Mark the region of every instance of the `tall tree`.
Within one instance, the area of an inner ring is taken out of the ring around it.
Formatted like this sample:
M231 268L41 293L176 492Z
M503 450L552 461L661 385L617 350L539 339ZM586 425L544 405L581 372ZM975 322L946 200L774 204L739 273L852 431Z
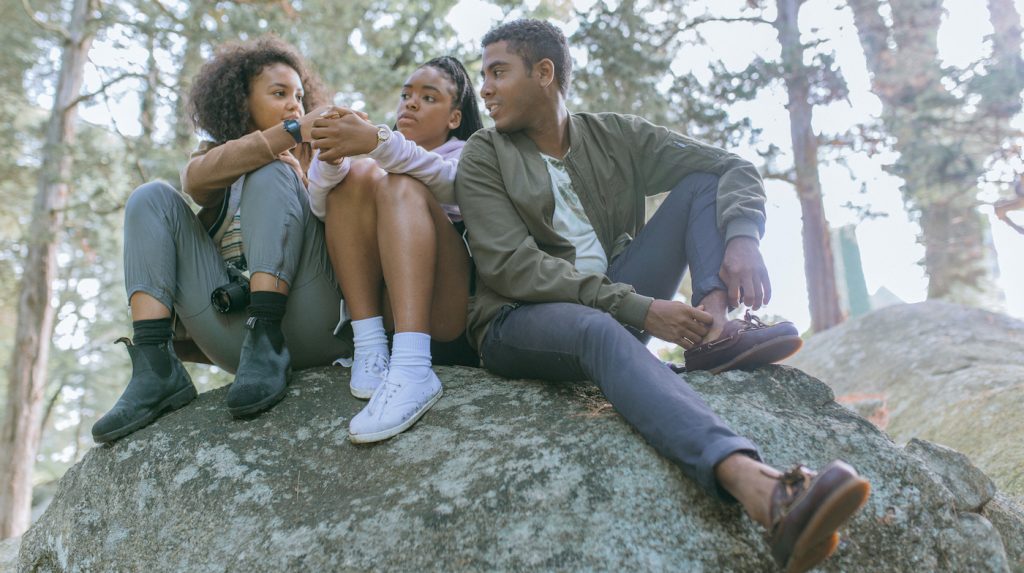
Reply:
M29 525L33 467L40 436L40 423L54 313L51 301L57 262L55 256L67 206L72 165L68 148L74 142L75 122L85 65L94 34L92 14L98 10L90 0L74 0L66 28L52 27L61 35L62 55L56 93L47 131L28 241L28 250L19 290L15 344L10 364L7 399L0 437L0 449L9 453L0 459L0 539L22 534Z
M812 72L804 63L805 48L800 39L799 12L804 0L776 0L777 16L774 25L777 30L781 47L781 60L784 82L786 86L795 171L795 185L802 212L802 235L805 273L810 307L811 329L815 332L821 332L842 322L844 317L840 309L829 225L825 214L818 166L819 156L819 141L812 128L813 106L811 87Z
M904 179L903 196L919 220L925 253L924 264L929 279L928 296L977 305L990 304L1001 297L995 285L995 253L988 237L987 221L977 210L978 179L984 174L986 162L1010 134L1007 120L1021 110L1020 92L1024 86L1024 67L1021 60L1021 24L1013 0L988 0L988 10L995 32L991 37L992 53L981 65L962 70L944 67L939 58L937 38L943 10L942 0L849 0L872 80L872 89L883 104L882 123L894 138L899 157L890 170Z
M805 50L797 23L801 0L776 0L778 16L773 20L743 14L726 16L723 11L689 18L684 14L693 3L682 0L643 2L627 0L610 6L604 2L582 17L573 42L586 48L588 64L578 72L577 97L592 108L642 113L656 122L666 123L727 147L756 132L747 120L731 123L721 103L753 99L765 88L781 80L787 88L795 168L782 173L770 168L779 149L771 145L765 155L766 175L795 185L803 213L804 255L813 331L821 331L842 322L828 224L824 211L818 168L818 139L811 127L813 105L844 97L846 86L830 57L815 53L812 67L804 64ZM670 67L677 53L685 49L684 33L696 31L698 35L711 23L740 26L771 25L776 29L782 49L781 62L770 62L757 58L744 70L731 74L720 64L711 64L714 77L705 87L690 74L675 74ZM672 82L666 97L650 98L668 78ZM764 12L760 2L750 0L746 5ZM663 13L651 23L651 13Z

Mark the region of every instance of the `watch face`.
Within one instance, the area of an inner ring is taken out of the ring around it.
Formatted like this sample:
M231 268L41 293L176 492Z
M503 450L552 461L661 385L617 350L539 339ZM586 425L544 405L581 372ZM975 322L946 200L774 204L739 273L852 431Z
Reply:
M383 142L388 141L391 135L391 132L385 128L379 128L378 133L378 141Z

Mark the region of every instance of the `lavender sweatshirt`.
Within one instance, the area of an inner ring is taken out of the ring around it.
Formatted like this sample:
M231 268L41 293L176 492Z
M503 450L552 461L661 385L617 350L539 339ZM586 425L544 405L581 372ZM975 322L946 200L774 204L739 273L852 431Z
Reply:
M365 156L376 160L380 167L390 173L407 174L423 182L438 201L453 223L462 219L459 209L455 202L454 183L459 157L466 142L452 137L431 152L406 139L399 131L393 131L391 137ZM318 151L307 172L311 211L322 220L326 215L326 195L347 176L351 163L350 158L345 158L338 166L319 160Z

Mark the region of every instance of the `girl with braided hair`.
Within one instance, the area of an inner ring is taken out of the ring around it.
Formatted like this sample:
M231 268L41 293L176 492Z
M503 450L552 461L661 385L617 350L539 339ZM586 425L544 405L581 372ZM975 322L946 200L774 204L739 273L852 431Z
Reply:
M471 276L470 254L463 238L464 228L454 196L454 179L462 146L482 125L473 85L463 65L453 57L440 57L425 63L410 75L401 90L394 129L370 123L365 117L346 108L334 108L313 124L312 137L317 154L308 173L312 211L324 220L328 251L352 317L355 346L350 388L353 395L371 401L350 423L350 440L361 443L385 440L409 428L442 395L441 383L430 367L434 364L479 364L464 335ZM389 352L386 328L394 327L393 351Z

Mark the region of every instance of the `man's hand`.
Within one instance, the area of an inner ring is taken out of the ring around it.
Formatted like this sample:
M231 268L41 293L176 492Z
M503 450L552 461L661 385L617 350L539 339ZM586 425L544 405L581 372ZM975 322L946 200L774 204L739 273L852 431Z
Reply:
M679 345L685 349L689 349L699 344L707 333L714 317L700 308L696 308L681 302L656 299L651 305L645 319L644 330L657 338Z
M366 154L378 146L378 127L369 122L364 114L343 107L332 107L313 121L311 133L313 141L313 147L320 150L319 158L326 162L335 162L344 157Z
M753 238L741 236L731 239L727 245L719 275L727 286L727 302L730 307L738 307L740 302L755 310L768 303L771 297L771 286L769 276L757 241Z

